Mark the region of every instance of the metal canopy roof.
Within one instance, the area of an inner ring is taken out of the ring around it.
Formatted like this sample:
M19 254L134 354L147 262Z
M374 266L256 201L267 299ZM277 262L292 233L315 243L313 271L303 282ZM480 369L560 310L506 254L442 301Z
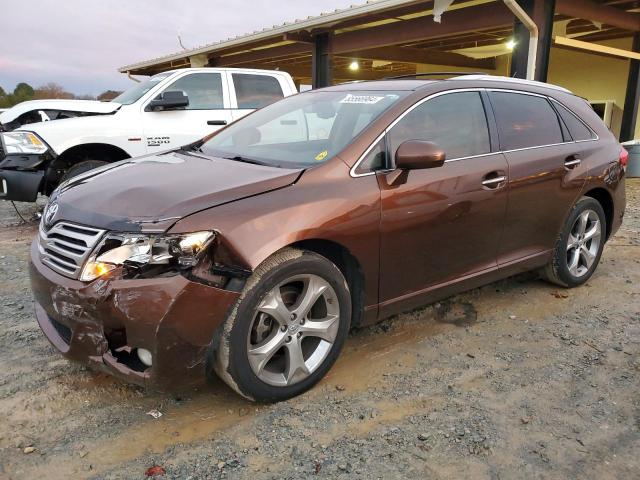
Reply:
M156 65L160 63L166 63L187 58L194 55L207 54L258 41L292 32L315 29L319 27L328 27L337 22L373 13L380 13L394 7L414 4L425 3L418 0L368 0L363 5L356 5L315 16L310 16L303 20L297 20L293 22L288 22L258 31L237 36L195 48L120 67L119 71L124 73Z
M342 80L378 78L405 73L415 73L416 64L432 64L471 68L475 70L493 71L496 66L495 58L476 59L463 55L467 49L495 45L504 42L512 36L514 19L501 0L456 0L443 15L441 24L433 20L434 0L371 0L366 3L279 25L196 48L125 66L119 72L147 75L175 68L192 66L199 56L200 65L227 67L249 67L286 70L298 79L310 78L314 33L332 32L333 78ZM571 20L566 26L566 34L580 36L581 40L597 41L628 36L634 31L640 31L640 0L556 0L556 21ZM358 73L349 71L349 63L354 59L358 59L360 66Z

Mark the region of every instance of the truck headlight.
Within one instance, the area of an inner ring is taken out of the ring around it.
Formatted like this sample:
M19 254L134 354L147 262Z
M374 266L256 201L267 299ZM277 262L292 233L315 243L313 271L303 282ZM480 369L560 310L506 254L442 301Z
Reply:
M138 268L155 265L166 265L168 268L172 266L183 269L195 266L203 253L214 238L214 232L208 231L201 231L188 234L168 235L114 234L108 235L85 264L80 277L80 281L91 281L108 273L121 265L127 265Z
M1 133L5 151L8 154L44 154L48 149L47 145L35 134L31 132L17 131L12 132L5 132Z

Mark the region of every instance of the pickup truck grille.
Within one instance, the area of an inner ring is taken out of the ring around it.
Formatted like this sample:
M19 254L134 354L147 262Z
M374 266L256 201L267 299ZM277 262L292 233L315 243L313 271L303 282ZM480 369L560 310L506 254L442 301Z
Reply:
M70 278L78 278L87 258L104 235L105 230L88 227L65 222L58 222L46 232L41 221L39 232L39 252L42 263L59 273Z

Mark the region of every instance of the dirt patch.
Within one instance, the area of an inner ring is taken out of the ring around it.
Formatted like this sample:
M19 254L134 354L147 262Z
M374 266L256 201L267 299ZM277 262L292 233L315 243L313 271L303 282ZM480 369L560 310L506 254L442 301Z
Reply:
M585 287L569 290L555 288L528 274L474 290L439 303L351 333L343 353L331 372L316 388L301 397L275 405L258 405L246 402L220 382L184 396L150 393L62 359L42 336L35 322L26 266L29 241L36 231L36 222L21 225L11 205L0 201L0 366L0 478L143 478L148 468L161 465L168 478L442 478L553 478L634 479L640 468L640 303L640 181L628 181L628 211L623 228L608 244L598 271ZM18 207L25 218L33 218L37 208L22 203ZM146 413L155 409L164 414L156 420Z

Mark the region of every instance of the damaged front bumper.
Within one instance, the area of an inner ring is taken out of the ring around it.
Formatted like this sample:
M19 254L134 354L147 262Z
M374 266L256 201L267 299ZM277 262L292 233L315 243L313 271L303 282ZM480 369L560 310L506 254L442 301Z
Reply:
M37 321L49 341L67 358L90 364L104 371L133 383L164 390L203 382L206 377L206 356L216 329L225 319L229 310L237 301L239 294L191 281L181 275L148 279L119 279L116 275L86 283L61 276L40 262L36 238L31 247L30 277L36 303ZM138 348L151 351L153 360L151 367L144 366L135 353Z

